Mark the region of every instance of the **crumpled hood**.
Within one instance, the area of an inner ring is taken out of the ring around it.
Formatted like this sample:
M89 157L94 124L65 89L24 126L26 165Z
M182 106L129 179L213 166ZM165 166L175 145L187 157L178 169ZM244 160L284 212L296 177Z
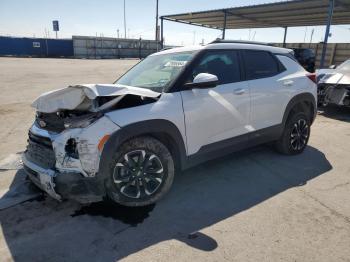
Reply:
M94 106L93 100L97 97L112 97L110 96L121 97L127 95L135 95L154 98L158 97L162 94L143 88L112 84L84 84L82 85L76 85L47 92L38 97L32 104L32 105L37 111L45 113L52 113L61 110L85 110L98 111Z
M345 72L333 72L335 73L330 73L325 75L321 80L320 83L333 84L350 84L350 74L346 74Z

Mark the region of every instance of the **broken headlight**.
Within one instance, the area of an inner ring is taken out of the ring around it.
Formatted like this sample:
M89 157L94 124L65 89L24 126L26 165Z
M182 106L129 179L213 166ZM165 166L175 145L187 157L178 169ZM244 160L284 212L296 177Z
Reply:
M92 114L88 114L80 116L77 116L65 119L64 123L64 127L67 128L84 128L88 126L104 115L101 113L94 113Z
M67 154L67 156L77 159L79 159L79 153L77 147L77 143L75 139L73 138L71 138L67 140L65 147L65 151Z

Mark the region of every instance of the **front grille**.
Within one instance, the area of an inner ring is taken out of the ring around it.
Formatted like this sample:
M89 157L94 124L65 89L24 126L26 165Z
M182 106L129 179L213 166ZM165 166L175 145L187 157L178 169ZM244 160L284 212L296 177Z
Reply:
M26 157L29 161L34 163L42 167L47 169L51 169L55 167L55 156L51 141L49 138L36 135L31 132L29 132L29 137L28 142L27 149L25 153Z

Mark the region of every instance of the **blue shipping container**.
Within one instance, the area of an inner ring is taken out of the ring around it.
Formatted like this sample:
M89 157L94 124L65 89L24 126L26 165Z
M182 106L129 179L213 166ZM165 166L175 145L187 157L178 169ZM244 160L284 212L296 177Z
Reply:
M0 36L0 56L22 56L45 57L74 57L73 46L73 41L68 39L56 39L34 38L28 38L6 37Z

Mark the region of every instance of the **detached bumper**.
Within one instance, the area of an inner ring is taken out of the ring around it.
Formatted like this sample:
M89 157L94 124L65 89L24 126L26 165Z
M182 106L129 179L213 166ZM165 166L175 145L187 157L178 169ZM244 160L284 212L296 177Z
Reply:
M38 187L55 199L60 201L63 199L72 199L82 203L87 203L101 201L105 195L105 192L102 180L95 177L85 177L78 173L61 173L51 169L44 168L28 160L25 153L22 158L24 169L31 181Z

